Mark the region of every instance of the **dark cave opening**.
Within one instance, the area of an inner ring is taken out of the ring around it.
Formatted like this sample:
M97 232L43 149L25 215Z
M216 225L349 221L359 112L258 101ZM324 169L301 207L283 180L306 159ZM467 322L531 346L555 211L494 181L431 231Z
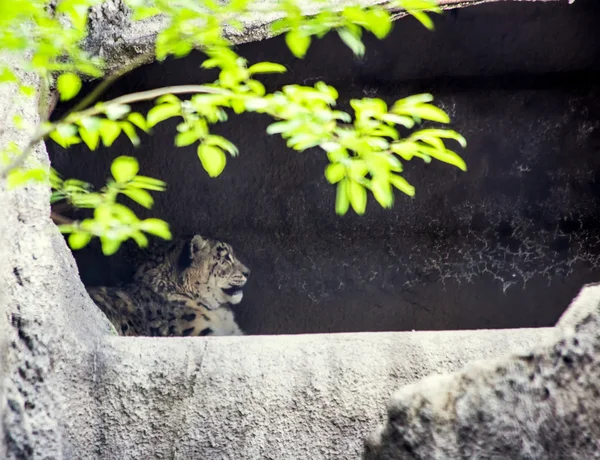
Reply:
M290 83L312 84L320 79L337 87L343 109L353 97L380 97L389 103L410 94L429 91L452 118L451 127L467 137L468 147L459 151L470 169L464 173L445 164L424 164L418 158L405 164L405 176L418 190L414 200L397 194L393 210L384 210L371 198L365 215L337 217L334 211L335 190L322 175L328 159L317 148L300 154L288 149L280 138L265 134L269 119L251 114L233 117L212 129L237 144L241 156L230 160L221 177L210 179L199 163L194 147L174 148L175 121L162 122L137 150L121 137L111 149L100 148L95 153L77 145L66 151L50 141L48 147L53 166L67 177L77 177L101 187L108 175L111 159L126 153L139 158L142 173L165 180L170 185L166 193L155 194L155 207L149 211L132 206L141 217L157 216L168 221L176 235L205 234L229 241L252 271L243 302L234 309L241 327L249 334L265 334L533 327L552 326L584 283L597 281L600 270L600 213L598 207L600 176L600 42L597 32L600 5L590 0L580 0L573 5L501 2L456 10L435 18L436 30L430 33L410 18L398 21L391 35L383 43L366 36L367 55L356 60L333 33L314 44L305 60L294 59L281 38L238 46L236 51L252 63L265 60L283 63L289 72L262 79L270 92ZM144 66L123 77L105 94L105 98L162 86L214 80L216 76L199 68L203 55L195 52L185 59ZM144 257L131 243L113 257L103 257L96 242L74 253L83 282L88 285L112 285L130 280L133 260ZM59 104L57 116L66 109ZM135 107L144 112L150 105Z

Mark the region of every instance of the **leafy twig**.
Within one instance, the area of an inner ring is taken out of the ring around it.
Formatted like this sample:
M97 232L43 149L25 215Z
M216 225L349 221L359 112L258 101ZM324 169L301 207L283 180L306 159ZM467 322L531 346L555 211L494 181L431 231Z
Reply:
M184 94L199 93L224 94L225 92L217 88L203 85L183 85L181 86L165 87L121 96L111 100L79 112L69 112L62 118L60 122L68 122L76 118L96 115L103 112L107 106L114 105L120 105L154 99L166 94ZM37 133L36 133L22 152L6 167L0 171L0 179L5 179L11 171L21 166L26 160L35 146L46 138L52 131L53 125L41 127L45 125L45 121L40 123Z
M127 65L119 69L107 77L99 84L86 96L70 110L70 113L78 112L87 108L96 101L99 96L112 84L121 77L145 62L152 55L149 53L145 53L137 57Z

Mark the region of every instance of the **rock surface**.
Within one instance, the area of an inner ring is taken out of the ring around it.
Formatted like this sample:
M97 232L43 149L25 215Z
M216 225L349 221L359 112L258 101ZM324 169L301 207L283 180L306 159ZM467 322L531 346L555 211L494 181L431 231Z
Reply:
M93 420L94 397L89 390L89 369L87 364L98 341L109 333L108 322L86 295L73 258L58 230L49 217L49 188L33 184L7 191L4 181L0 181L0 303L0 348L2 352L0 374L0 408L3 442L0 448L7 448L7 453L1 459L40 459L85 458L71 453L73 446L87 441L79 437L80 426L87 420ZM37 121L36 103L26 99L12 85L1 85L0 90L0 110L5 111L2 119L10 120L16 112L24 118L26 126L34 126ZM18 132L8 124L0 135L0 146L11 140L22 146L28 141L23 132ZM44 144L37 146L31 159L33 163L49 164ZM24 84L36 85L36 81L25 75Z
M462 371L449 375L431 376L396 392L387 405L387 423L367 439L364 460L440 459L572 459L597 458L600 444L600 284L584 287L559 323L557 337L554 342L534 347L528 352L505 358L470 364Z

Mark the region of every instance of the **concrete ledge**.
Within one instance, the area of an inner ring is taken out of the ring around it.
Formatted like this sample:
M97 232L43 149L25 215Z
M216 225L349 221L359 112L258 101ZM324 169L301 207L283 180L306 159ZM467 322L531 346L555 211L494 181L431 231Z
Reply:
M397 388L430 374L456 371L468 362L523 351L552 337L553 328L543 329L384 333L196 338L109 338L93 358L94 368L90 370L98 407L98 421L72 420L71 430L89 430L87 442L78 446L76 458L91 458L95 446L102 445L102 451L94 458L105 459L173 458L240 459L264 458L285 459L350 459L359 458L365 436L383 420L386 400Z

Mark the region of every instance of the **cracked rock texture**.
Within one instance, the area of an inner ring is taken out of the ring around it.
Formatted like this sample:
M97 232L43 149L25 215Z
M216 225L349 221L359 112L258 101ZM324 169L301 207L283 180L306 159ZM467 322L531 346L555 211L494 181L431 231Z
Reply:
M252 63L262 60L280 61L290 69L285 75L263 78L270 91L289 83L312 84L322 78L338 87L343 109L353 97L376 96L391 102L412 93L430 91L453 118L452 127L465 135L470 145L462 153L470 170L464 173L443 163L424 164L418 158L405 164L406 178L418 188L414 200L398 193L393 210L383 210L371 199L365 216L337 217L334 212L335 190L322 175L328 160L320 150L299 153L289 150L281 139L264 133L270 119L258 116L235 117L211 129L234 142L241 152L217 179L210 179L200 165L194 147L174 148L175 121L160 124L137 150L123 137L111 148L92 153L77 145L66 152L53 143L49 145L53 165L68 177L82 178L100 187L108 176L110 161L118 154L138 155L143 173L168 181L168 192L155 194L156 202L152 211L135 208L143 216L159 216L169 222L177 235L202 232L230 241L253 271L243 302L235 309L243 329L253 334L460 329L553 326L582 285L597 280L600 267L600 172L600 80L596 77L600 66L600 2L580 0L574 3L500 2L447 12L436 20L436 32L429 32L411 18L398 21L391 36L381 43L367 36L367 54L357 61L334 33L317 43L304 60L293 59L282 38L237 46L237 51ZM106 97L173 84L199 83L216 78L200 69L201 55L193 54L187 58L140 68L118 82ZM84 284L112 284L129 280L137 256L134 246L106 259L95 244L75 254Z
M51 459L84 458L73 453L74 446L85 440L86 420L93 420L94 400L89 390L89 354L99 339L109 333L108 323L84 292L73 258L56 226L49 220L49 189L34 184L8 191L0 181L0 228L1 244L0 271L0 397L1 430L0 459ZM14 86L2 85L0 92L0 107L2 118L10 120L18 112L31 126L36 122L35 105L25 99ZM8 125L0 136L1 147L10 139L24 146L28 139ZM31 162L49 164L45 147L41 144L32 155ZM25 83L35 85L35 81L26 76Z
M406 386L393 395L387 406L387 422L367 440L364 460L439 459L570 459L597 458L600 447L600 293L600 284L585 286L558 325L558 337L553 344L533 347L530 351L505 358L469 364L465 369L455 374L431 376L415 384Z

